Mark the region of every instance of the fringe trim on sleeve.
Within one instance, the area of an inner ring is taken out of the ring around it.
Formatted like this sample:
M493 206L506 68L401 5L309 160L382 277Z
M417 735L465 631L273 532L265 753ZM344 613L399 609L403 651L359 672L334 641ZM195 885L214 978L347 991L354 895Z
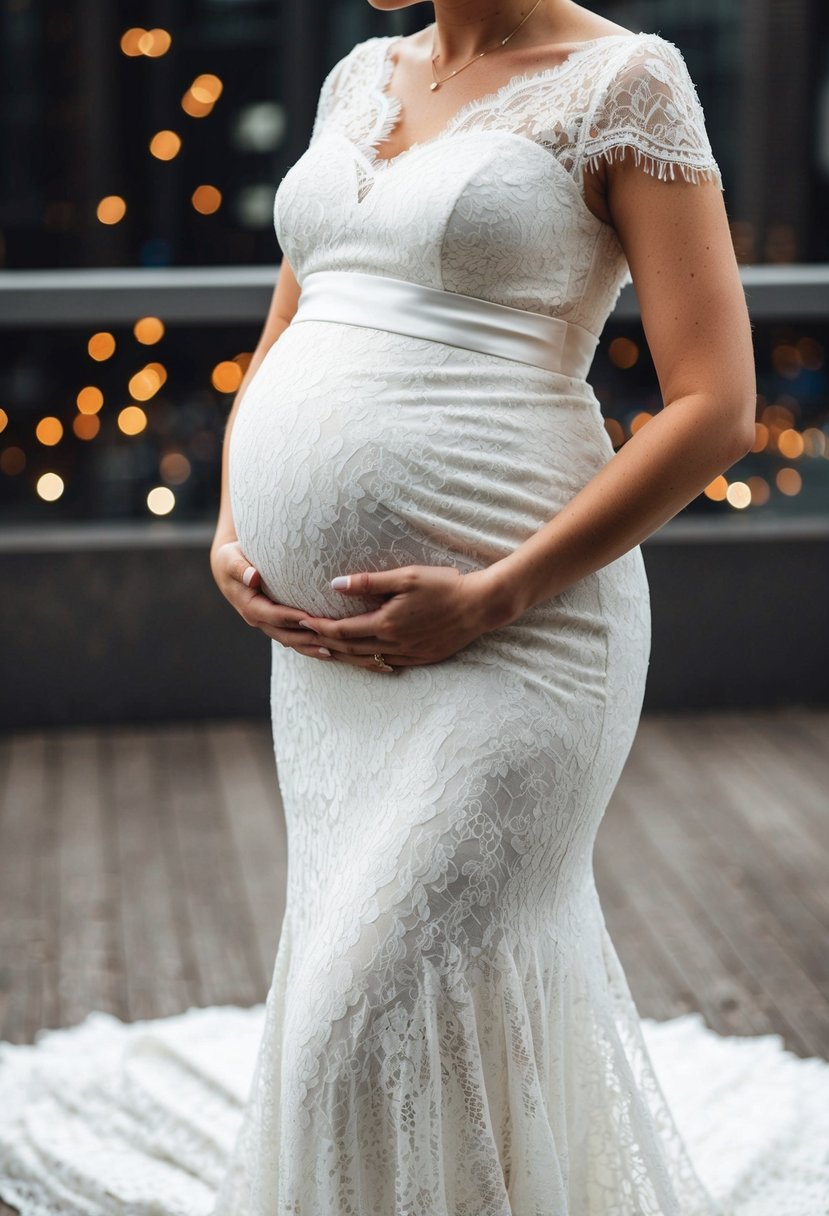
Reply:
M585 169L595 171L603 161L611 162L622 159L627 151L633 151L635 164L651 175L661 180L675 180L677 169L686 182L697 184L702 180L714 181L723 190L722 176L718 164L713 160L697 165L686 163L676 158L662 158L644 151L638 145L631 143L616 143L586 157L582 162Z

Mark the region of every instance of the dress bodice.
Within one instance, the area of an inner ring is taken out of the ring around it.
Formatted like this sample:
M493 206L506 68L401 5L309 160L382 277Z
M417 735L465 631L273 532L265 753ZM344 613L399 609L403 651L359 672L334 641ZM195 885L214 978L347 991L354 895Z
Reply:
M309 147L280 181L273 208L277 239L299 282L311 271L343 269L396 277L572 321L599 335L630 272L616 231L591 211L584 199L584 171L630 148L640 168L662 179L714 180L723 188L697 93L679 48L657 34L610 35L582 44L556 67L512 77L503 87L463 106L438 135L385 160L376 147L395 129L401 102L387 91L394 64L389 54L395 36L372 37L360 42L336 63L323 81Z

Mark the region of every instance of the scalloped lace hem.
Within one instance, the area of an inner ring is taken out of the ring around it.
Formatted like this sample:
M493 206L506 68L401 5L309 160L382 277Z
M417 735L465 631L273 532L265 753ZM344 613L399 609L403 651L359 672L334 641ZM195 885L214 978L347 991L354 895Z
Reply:
M633 152L635 165L645 172L662 180L675 180L677 173L687 182L697 184L701 181L714 181L722 191L723 183L721 172L715 161L695 165L678 160L675 155L662 157L651 152L647 152L638 145L632 143L615 143L586 156L582 162L582 172L595 172L603 162L611 163L615 160L621 160L628 151Z
M246 1092L264 1026L265 1005L244 1009L231 1006L193 1008L173 1017L129 1023L97 1011L75 1027L41 1032L33 1046L0 1044L0 1197L28 1216L114 1216L128 1212L159 1216L210 1216L241 1118ZM829 1210L829 1062L802 1058L786 1050L779 1035L721 1037L709 1029L698 1012L660 1022L644 1017L640 1024L659 1079L700 1178L725 1216L821 1216Z

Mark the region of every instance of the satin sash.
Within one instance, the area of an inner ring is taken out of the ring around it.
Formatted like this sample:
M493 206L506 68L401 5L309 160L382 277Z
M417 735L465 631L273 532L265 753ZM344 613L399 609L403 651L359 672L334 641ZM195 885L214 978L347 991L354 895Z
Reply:
M322 270L308 273L302 281L299 303L291 324L309 320L323 320L368 327L425 339L518 361L573 378L586 379L599 338L595 334L572 322L462 294L377 274L342 270Z

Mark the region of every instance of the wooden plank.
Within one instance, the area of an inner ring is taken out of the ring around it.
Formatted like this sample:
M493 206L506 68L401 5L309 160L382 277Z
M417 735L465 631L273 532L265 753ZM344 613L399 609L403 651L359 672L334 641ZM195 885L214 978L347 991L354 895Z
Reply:
M594 854L594 873L608 931L626 974L635 1003L641 1014L663 1020L685 1011L689 1006L682 996L682 980L661 942L630 896L630 887L620 869L611 833L604 825L610 823L613 812L609 806L599 831Z
M225 822L237 858L254 935L259 967L259 983L264 997L270 984L284 911L287 870L287 845L282 804L272 755L270 774L263 768L255 741L259 736L258 727L237 723L212 723L204 728Z
M1 819L2 843L0 850L0 1037L14 1043L29 1043L42 1015L49 1016L51 1011L42 1005L42 983L39 968L48 930L43 913L37 869L38 847L41 839L44 806L48 798L49 781L47 775L48 751L46 737L36 732L27 732L10 737L5 744L5 776Z
M829 908L825 865L820 866L820 853L812 846L805 855L796 827L803 817L790 798L784 800L768 783L749 779L739 743L739 729L714 731L708 723L696 723L684 733L681 747L674 732L663 732L660 750L664 760L695 794L687 802L702 831L711 817L703 814L702 805L708 797L721 809L713 842L734 868L736 883L753 892L759 904L767 908L773 932L829 1000L829 953L826 949ZM718 784L711 780L711 769L697 772L702 757L715 753Z
M129 1017L134 1020L176 1014L197 1001L197 966L183 902L183 882L174 836L158 785L157 730L127 727L108 732L106 755L107 798L112 809L116 863L119 880Z
M226 827L215 775L202 727L190 725L167 726L158 736L162 801L174 826L192 943L197 965L198 1005L231 1003L248 1007L262 999L259 963L253 943L254 934L237 860Z
M603 828L607 847L613 852L619 878L639 912L640 920L650 927L650 941L659 942L660 954L668 956L671 973L677 977L673 990L684 1009L698 1009L712 1028L725 1034L758 1033L773 1029L774 1019L760 1001L761 992L717 930L685 888L676 882L672 865L656 850L633 809L633 803L642 801L643 794L630 779L623 784L624 776L617 790L612 812L609 808ZM662 806L648 805L648 823L665 812ZM666 966L654 957L654 965Z
M689 790L674 767L666 765L658 746L639 747L628 768L628 783L638 782L644 796L631 798L631 808L651 842L674 871L677 882L687 887L712 925L728 943L779 1012L782 1022L780 1031L793 1051L820 1056L828 1050L825 1013L827 1004L812 979L777 941L766 909L733 882L723 881L721 869L729 863L728 854L716 846L716 822L709 815L706 832L698 833L692 813L695 796L693 786ZM648 817L645 791L651 790L674 804L674 815Z
M58 991L61 1025L72 1025L82 1020L92 1009L102 1010L123 1018L127 1015L126 987L116 890L112 882L112 862L108 854L107 828L99 759L101 734L92 728L57 732L53 740L58 778L54 794L59 810L59 940Z
M789 831L796 828L795 842L804 844L804 861L811 860L814 869L829 849L829 794L827 790L827 756L829 752L829 713L822 715L816 712L813 722L786 714L776 718L772 724L758 722L750 717L743 726L740 752L747 774L752 774L779 794L777 804L794 811L793 822L789 822Z

